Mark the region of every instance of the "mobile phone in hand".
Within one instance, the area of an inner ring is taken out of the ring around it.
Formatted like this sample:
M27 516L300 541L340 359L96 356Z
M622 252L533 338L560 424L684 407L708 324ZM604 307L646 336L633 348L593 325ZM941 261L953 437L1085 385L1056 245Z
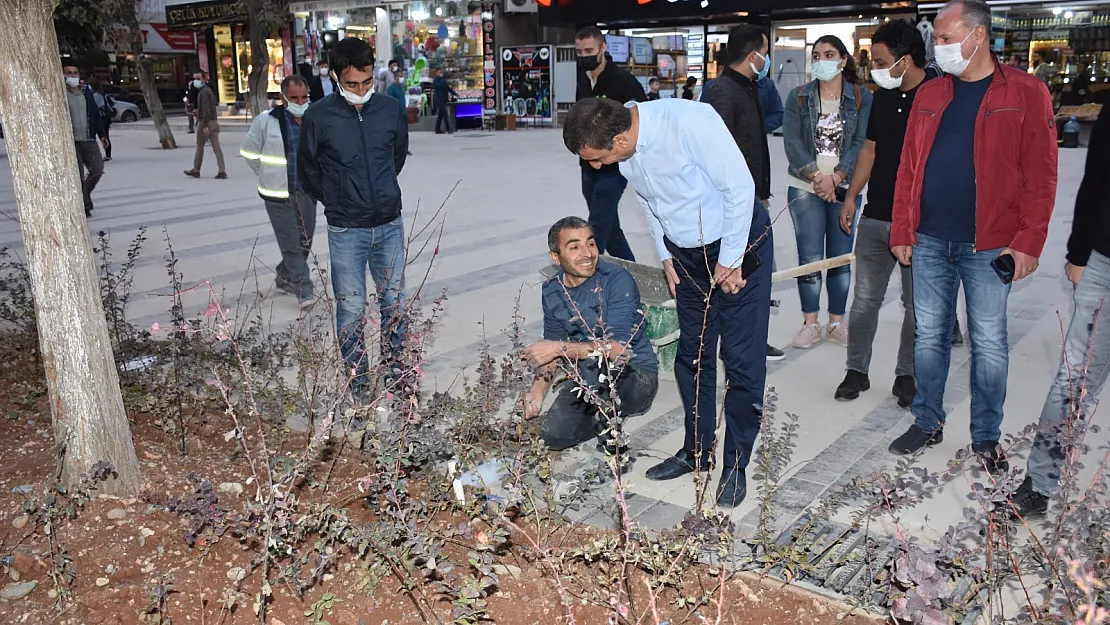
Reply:
M1016 269L1014 258L1011 254L1002 254L990 262L992 267L1004 284L1009 284L1013 281Z

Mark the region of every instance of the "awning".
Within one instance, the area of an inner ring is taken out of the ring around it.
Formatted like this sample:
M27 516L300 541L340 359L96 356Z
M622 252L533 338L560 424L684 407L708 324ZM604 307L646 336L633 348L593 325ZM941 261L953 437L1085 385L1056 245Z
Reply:
M171 29L195 29L204 28L217 24L245 23L249 20L245 0L211 0L211 1L172 5L166 6L166 25Z

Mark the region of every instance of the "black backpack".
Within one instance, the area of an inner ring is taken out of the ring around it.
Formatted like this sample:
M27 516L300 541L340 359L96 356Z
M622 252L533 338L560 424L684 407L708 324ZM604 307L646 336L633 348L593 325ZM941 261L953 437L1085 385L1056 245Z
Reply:
M116 115L117 111L115 106L115 102L113 97L109 95L105 95L104 98L105 104L101 108L100 112L102 116L113 120Z

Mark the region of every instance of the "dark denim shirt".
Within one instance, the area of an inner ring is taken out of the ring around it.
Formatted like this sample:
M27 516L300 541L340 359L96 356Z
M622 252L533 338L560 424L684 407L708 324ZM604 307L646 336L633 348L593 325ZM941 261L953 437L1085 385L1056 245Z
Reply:
M576 287L570 288L563 285L563 271L543 284L542 303L544 315L544 339L553 341L588 342L605 339L619 342L630 351L630 365L638 369L658 371L658 361L648 339L639 291L635 281L629 272L616 265L599 260L595 275Z
M818 170L816 159L815 131L820 115L820 100L818 92L818 81L814 80L791 91L785 104L785 115L783 123L783 134L789 174L802 180L810 180ZM872 93L866 89L843 80L840 116L843 121L843 142L840 152L840 161L836 169L844 172L845 183L851 180L858 157L866 139L866 132L872 101ZM857 103L857 89L860 99Z

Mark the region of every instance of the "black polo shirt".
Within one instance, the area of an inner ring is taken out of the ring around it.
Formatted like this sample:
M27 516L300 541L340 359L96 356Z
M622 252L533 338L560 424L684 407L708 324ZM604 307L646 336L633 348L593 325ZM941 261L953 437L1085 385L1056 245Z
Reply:
M888 222L892 221L892 212L897 174L899 166L910 112L919 86L909 91L879 89L874 95L867 130L867 139L875 142L875 158L868 186L867 201L863 214L867 217ZM927 68L924 82L936 77L937 73Z

